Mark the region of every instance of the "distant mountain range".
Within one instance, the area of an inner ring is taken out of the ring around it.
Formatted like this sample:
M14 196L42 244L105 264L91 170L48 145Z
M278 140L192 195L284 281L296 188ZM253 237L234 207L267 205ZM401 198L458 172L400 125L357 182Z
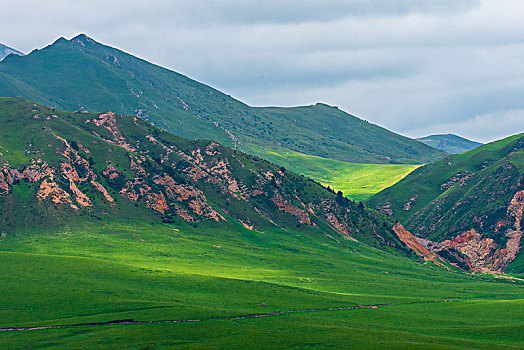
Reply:
M460 136L453 134L438 134L436 135L432 135L420 138L417 138L417 140L437 149L453 154L457 154L465 152L480 146L483 144L478 142L469 140Z
M521 273L524 272L524 255L520 250L523 231L524 191L524 134L519 134L496 142L492 142L465 153L447 157L437 162L420 167L398 183L380 192L367 201L368 205L396 218L412 233L426 240L420 241L445 253L448 258L451 250L459 261L469 268L484 271L502 271L507 269Z
M25 55L21 52L9 47L4 45L0 43L0 61L10 54L13 54L17 55L22 56Z
M114 48L103 45L83 34L68 40L61 38L43 50L35 50L24 57L11 56L0 63L0 96L20 96L38 103L69 111L86 110L93 112L113 111L117 113L138 115L159 127L183 137L215 140L231 147L239 148L252 154L264 156L263 147L288 149L311 155L357 163L398 163L417 164L430 162L445 157L445 153L412 139L397 134L346 113L337 108L322 104L292 108L259 108L251 107L219 91L173 71L155 65Z

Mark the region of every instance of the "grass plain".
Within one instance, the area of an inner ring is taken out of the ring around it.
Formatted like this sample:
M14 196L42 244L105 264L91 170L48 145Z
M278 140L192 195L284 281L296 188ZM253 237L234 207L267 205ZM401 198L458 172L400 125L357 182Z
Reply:
M382 251L358 242L278 229L266 232L255 232L237 226L219 227L212 224L202 224L197 228L128 220L124 222L108 221L96 225L82 224L53 232L34 232L4 237L0 241L1 306L0 328L57 325L130 319L145 321L197 319L201 322L127 325L89 326L74 328L0 332L0 343L3 348L119 348L124 344L132 348L168 348L174 346L189 348L411 348L474 349L519 348L524 338L522 330L523 285L519 282L465 274L399 256L393 251ZM209 319L205 318L267 313L278 311L349 306L372 304L391 304L373 308L284 314L280 316L237 319Z

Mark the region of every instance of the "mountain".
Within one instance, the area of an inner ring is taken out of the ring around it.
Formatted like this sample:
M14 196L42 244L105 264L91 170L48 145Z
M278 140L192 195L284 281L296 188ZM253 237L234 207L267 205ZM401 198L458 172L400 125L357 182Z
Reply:
M337 108L322 104L292 108L282 108L274 107L260 108L251 107L219 91L180 74L155 65L114 48L103 45L82 34L70 40L62 38L42 50L36 50L24 57L10 57L0 63L0 96L20 96L38 103L69 111L86 110L93 112L101 112L108 109L121 114L136 114L155 125L179 136L212 140L264 157L264 147L288 149L311 155L357 163L425 163L444 157L445 153L411 139L399 135L346 113Z
M471 268L484 271L502 271L506 269L524 272L523 255L520 250L523 227L522 218L524 207L524 134L519 134L496 142L489 143L462 154L450 156L431 164L419 168L398 183L380 192L367 201L369 205L398 219L414 235L423 238L421 242L438 250L443 250L445 255L453 254Z
M23 56L25 55L21 52L4 45L0 43L0 61L1 61L7 56L11 54L14 54L19 56Z
M293 229L299 228L303 232L340 236L374 245L405 248L383 216L325 189L317 183L258 158L223 146L213 141L188 140L175 136L155 127L138 117L117 115L111 112L99 114L63 112L18 98L0 98L0 119L2 126L0 133L0 225L4 234L21 233L36 227L46 230L82 222L95 226L98 221L107 222L137 218L148 221L195 225L208 222L216 223L217 227L235 227L241 225L250 230L261 231L275 227Z
M483 144L480 142L472 141L454 134L439 134L435 135L432 135L420 138L417 138L417 140L437 149L441 150L445 152L453 154L457 154L465 152L480 146Z

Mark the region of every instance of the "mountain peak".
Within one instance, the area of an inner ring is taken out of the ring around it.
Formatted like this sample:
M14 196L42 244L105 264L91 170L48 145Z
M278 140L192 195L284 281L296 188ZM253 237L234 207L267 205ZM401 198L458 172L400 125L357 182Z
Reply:
M24 53L9 47L0 43L0 61L2 60L9 55L13 54L16 55L20 56L24 56Z
M71 39L70 40L70 41L81 40L93 40L84 33L81 33Z
M51 46L59 43L67 41L68 40L63 37L60 37L54 41L51 45Z
M69 40L69 42L78 44L83 47L90 44L94 44L98 43L96 41L85 34L83 33L81 33Z

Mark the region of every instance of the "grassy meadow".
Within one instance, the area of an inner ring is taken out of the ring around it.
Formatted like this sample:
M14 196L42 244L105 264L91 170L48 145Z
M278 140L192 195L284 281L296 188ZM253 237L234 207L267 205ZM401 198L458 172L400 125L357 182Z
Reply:
M158 224L129 220L125 222L110 221L93 226L86 223L53 232L30 232L0 238L1 279L0 328L73 324L129 319L144 321L175 320L201 320L197 322L126 325L88 326L74 328L0 332L0 343L3 348L119 348L125 343L132 348L166 348L177 346L188 348L387 348L498 349L519 348L524 339L522 318L524 287L520 282L464 274L399 256L393 251L383 251L350 240L277 229L270 232L256 232L232 225L228 227L203 224L198 226ZM372 304L391 304L373 308L283 314L279 316L238 319L206 319L212 317L222 317L314 308L326 308Z
M259 147L251 151L259 154L264 158L276 164L282 165L295 172L309 177L317 181L338 191L342 191L346 197L358 201L366 200L383 189L393 185L422 165L398 164L364 164L352 163L314 156L283 149L272 149Z

